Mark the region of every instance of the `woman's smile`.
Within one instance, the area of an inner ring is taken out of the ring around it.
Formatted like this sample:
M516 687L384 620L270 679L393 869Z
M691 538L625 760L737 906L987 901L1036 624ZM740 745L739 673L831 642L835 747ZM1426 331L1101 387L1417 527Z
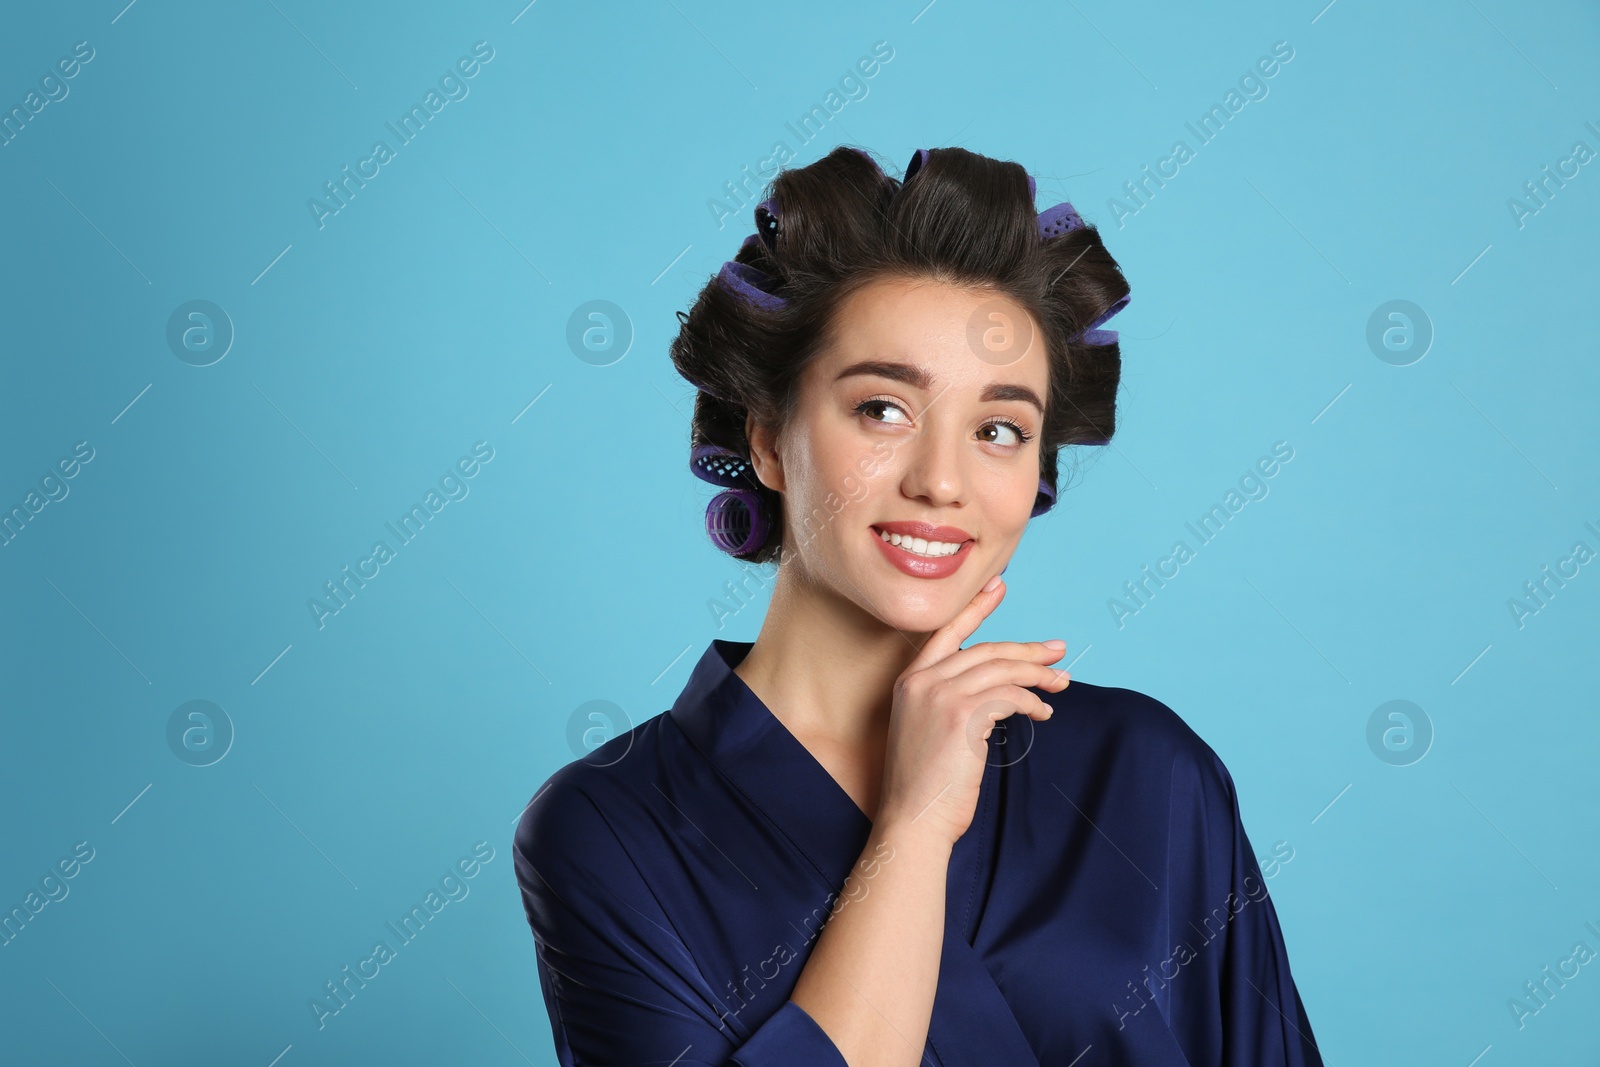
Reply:
M975 540L958 528L920 522L898 521L878 524L868 527L869 532L888 562L912 577L932 579L945 578L955 573L970 555Z

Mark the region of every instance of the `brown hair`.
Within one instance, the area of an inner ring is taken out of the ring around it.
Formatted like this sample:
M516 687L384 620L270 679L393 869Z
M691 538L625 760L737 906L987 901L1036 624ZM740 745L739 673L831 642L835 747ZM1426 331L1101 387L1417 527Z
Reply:
M764 239L747 240L734 259L768 276L762 287L783 300L782 306L761 306L712 277L681 321L669 352L677 372L701 389L695 403L690 446L717 445L749 460L746 415L778 431L794 412L802 371L826 341L837 311L846 298L872 281L896 275L999 291L1025 308L1042 329L1050 366L1050 384L1040 438L1041 478L1055 490L1058 452L1063 445L1107 443L1113 434L1121 355L1113 333L1089 330L1128 297L1129 286L1092 225L1041 235L1029 177L1023 166L954 147L929 149L905 180L888 177L865 151L842 145L810 165L780 172L756 218ZM782 495L762 485L750 469L747 479L772 522L764 543L735 557L758 564L779 558L784 535Z

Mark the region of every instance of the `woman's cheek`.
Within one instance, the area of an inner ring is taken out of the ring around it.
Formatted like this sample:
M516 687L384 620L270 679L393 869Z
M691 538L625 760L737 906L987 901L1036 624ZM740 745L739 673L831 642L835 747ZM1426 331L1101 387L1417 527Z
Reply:
M842 493L845 499L852 503L858 503L867 496L868 487L865 481L851 474L845 477L842 487Z

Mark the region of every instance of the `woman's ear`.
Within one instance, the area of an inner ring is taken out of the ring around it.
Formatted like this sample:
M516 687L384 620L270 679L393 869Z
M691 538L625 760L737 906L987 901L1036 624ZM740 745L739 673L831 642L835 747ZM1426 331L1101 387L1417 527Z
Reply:
M777 448L776 436L757 421L754 412L749 412L746 419L745 431L750 447L751 464L759 481L769 489L780 492L785 490L782 467Z

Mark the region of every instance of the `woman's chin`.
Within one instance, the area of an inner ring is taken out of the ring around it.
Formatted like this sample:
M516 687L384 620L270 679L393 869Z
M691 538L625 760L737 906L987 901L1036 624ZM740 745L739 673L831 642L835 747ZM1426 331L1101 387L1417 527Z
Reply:
M957 586L956 579L922 580L900 577L877 583L876 591L868 590L872 600L870 608L886 626L907 633L928 633L938 629L951 621L970 597L962 597L965 586Z

